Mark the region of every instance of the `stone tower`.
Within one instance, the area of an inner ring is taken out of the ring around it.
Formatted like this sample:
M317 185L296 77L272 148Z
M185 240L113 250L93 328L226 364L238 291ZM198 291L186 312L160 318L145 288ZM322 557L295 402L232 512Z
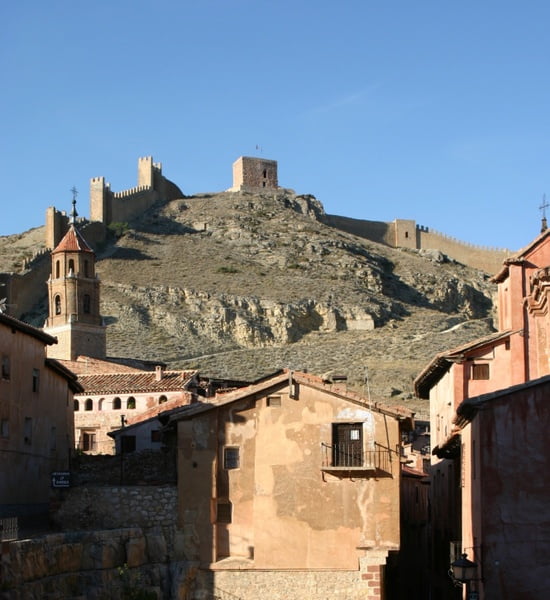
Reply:
M233 164L233 185L230 191L237 191L249 188L259 188L278 189L277 161L259 158L240 156Z
M44 330L58 339L58 343L48 348L48 357L69 360L74 360L80 355L102 358L106 356L106 333L99 310L100 292L100 283L95 272L95 255L75 226L76 211L73 203L73 208L68 231L51 253L51 273L48 281L49 313Z

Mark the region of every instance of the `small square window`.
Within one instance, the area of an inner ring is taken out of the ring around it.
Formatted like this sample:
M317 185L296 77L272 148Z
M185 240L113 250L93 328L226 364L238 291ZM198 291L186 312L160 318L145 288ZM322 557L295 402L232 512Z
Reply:
M473 380L489 380L489 363L480 363L478 364L473 364L471 372Z
M152 430L151 433L151 442L161 443L161 434L160 430Z
M8 438L9 436L9 423L8 419L1 419L0 422L0 436L4 438Z
M267 399L267 406L270 407L281 407L281 396L276 395L278 396L268 396Z
M224 450L224 469L229 470L234 469L238 469L240 465L239 447L225 447Z

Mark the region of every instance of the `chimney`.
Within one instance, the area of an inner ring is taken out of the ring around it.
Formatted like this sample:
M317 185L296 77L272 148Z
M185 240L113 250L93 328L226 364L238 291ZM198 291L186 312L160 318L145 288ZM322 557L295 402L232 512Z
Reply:
M161 381L163 377L163 368L161 365L157 365L155 368L155 381Z

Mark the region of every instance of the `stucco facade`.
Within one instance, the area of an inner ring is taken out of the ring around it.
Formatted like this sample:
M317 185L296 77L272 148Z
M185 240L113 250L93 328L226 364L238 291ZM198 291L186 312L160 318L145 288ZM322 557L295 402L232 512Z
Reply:
M24 516L47 513L51 492L51 478L53 472L68 470L70 454L74 445L72 401L74 392L80 389L76 381L76 377L56 361L46 358L45 346L55 344L55 339L40 330L0 313L0 356L1 362L0 385L0 516Z
M495 589L508 590L512 583L510 569L494 568L501 562L486 555L488 545L496 544L487 537L495 517L491 512L497 505L501 512L499 526L502 531L501 545L507 534L518 529L528 537L532 534L524 527L526 515L520 513L517 495L531 469L530 460L537 465L538 477L549 468L550 455L545 441L548 429L547 416L540 397L535 401L524 390L531 389L530 383L550 373L548 340L550 320L548 311L550 252L550 230L544 230L531 244L506 261L494 280L498 285L498 333L436 356L415 381L417 396L430 399L431 433L433 452L431 470L432 531L432 587L435 598L454 598L458 595L446 573L453 557L449 550L452 546L467 553L469 558L482 563L483 581L472 583L481 598L533 597L537 595L498 594ZM494 588L485 582L498 571L501 587ZM474 399L488 394L500 401L475 404ZM471 407L481 405L470 426ZM544 528L547 518L543 510L539 515ZM548 501L548 489L538 486ZM525 496L527 508L531 497L529 493Z
M77 448L89 454L115 454L115 441L108 433L149 418L161 411L165 411L189 404L193 398L193 392L196 386L196 371L165 371L159 366L154 372L134 370L126 373L115 372L85 375L80 373L78 380L84 391L80 394L74 396L74 407L75 439ZM143 435L148 434L151 443L151 430L142 430L142 436L136 437L134 433L128 433L126 451L160 447L160 442L147 445ZM159 431L158 425L154 430Z
M257 598L260 572L284 573L291 570L304 586L309 573L319 570L354 573L344 591L330 593L333 598L382 598L383 571L388 552L399 548L400 419L405 415L375 407L370 409L363 400L334 385L325 385L319 378L299 373L284 373L238 391L218 396L212 404L197 404L176 416L178 445L179 525L184 531L188 559L198 562L203 573L208 573L213 586L223 580L226 587L234 574L248 571L249 592L241 598ZM330 591L310 588L308 598L323 598Z

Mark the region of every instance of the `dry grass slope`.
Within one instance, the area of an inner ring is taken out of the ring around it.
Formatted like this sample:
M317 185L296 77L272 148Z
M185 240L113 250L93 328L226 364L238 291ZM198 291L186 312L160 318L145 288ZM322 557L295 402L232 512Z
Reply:
M174 367L197 367L205 375L251 380L285 366L321 374L331 371L347 374L350 386L370 394L373 400L408 405L424 415L427 407L412 397L412 379L434 354L491 332L493 288L486 274L450 261L436 252L422 256L418 252L387 248L323 224L323 208L312 196L297 196L288 189L273 193L222 193L184 198L152 208L119 239L99 252L97 269L102 282L102 312L108 324L108 354L162 360ZM0 238L0 266L2 270L30 247L26 235L37 235L33 229L17 238L17 254L7 238ZM37 303L36 322L43 322L45 306Z

